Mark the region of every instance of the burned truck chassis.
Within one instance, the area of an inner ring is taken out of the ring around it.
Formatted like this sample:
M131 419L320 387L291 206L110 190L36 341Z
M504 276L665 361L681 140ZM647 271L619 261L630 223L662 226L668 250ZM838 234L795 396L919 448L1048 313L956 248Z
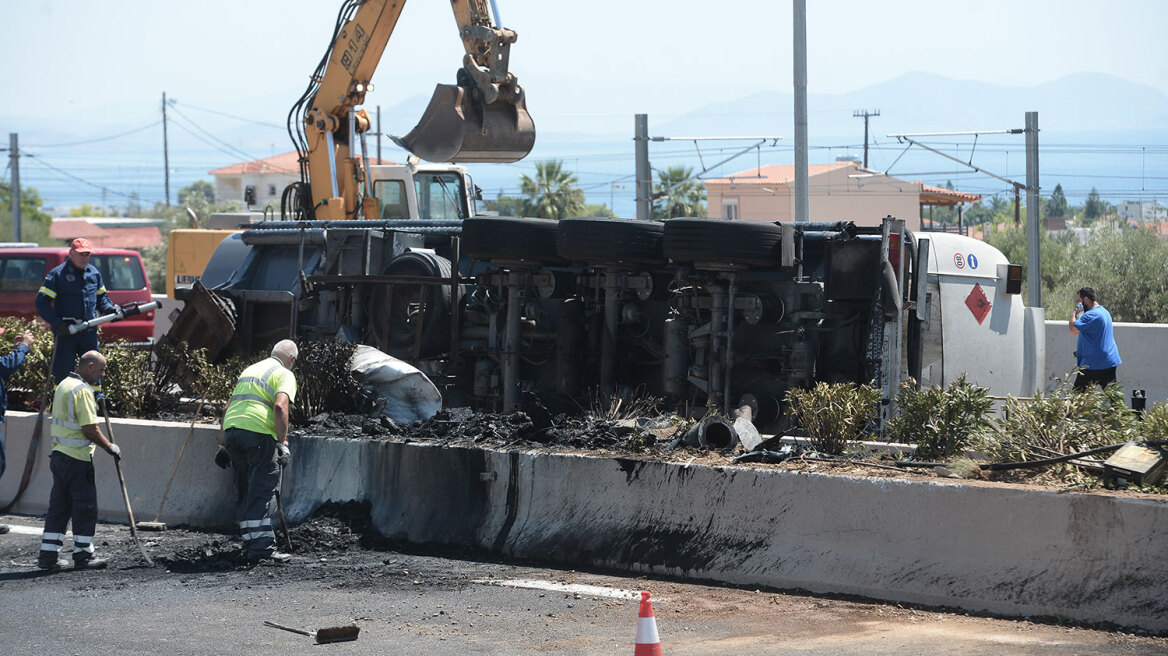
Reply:
M551 411L577 411L614 398L659 397L670 410L697 416L750 404L760 426L780 421L785 390L822 380L864 382L881 379L891 324L898 319L912 257L899 257L904 223L888 217L879 228L859 228L850 222L785 224L682 218L656 223L600 218L573 218L560 221L507 217L474 217L461 222L270 222L256 225L240 236L251 252L231 278L214 289L237 329L231 347L245 353L291 334L307 338L343 337L373 345L422 369L443 392L446 404L499 412L517 408L533 394Z

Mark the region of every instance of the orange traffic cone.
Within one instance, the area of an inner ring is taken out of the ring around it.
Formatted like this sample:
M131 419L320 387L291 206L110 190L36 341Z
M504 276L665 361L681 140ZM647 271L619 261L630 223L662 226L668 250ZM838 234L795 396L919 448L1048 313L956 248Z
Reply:
M662 656L662 652L649 591L642 591L636 639L634 656Z

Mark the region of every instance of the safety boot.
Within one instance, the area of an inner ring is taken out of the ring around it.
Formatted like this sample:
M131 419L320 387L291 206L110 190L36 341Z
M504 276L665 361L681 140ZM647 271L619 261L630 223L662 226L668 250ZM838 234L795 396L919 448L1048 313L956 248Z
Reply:
M91 557L84 559L76 559L74 562L74 569L105 569L108 565L108 559L97 557Z
M38 554L37 566L39 569L50 572L58 571L69 565L68 561L60 558L57 552L43 550Z

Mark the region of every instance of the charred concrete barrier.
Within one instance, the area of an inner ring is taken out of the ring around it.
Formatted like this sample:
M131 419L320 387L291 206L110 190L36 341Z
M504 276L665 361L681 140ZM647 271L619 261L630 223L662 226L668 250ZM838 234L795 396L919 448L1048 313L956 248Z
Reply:
M1168 501L1158 497L1068 493L1017 486L839 476L727 466L713 467L619 458L444 447L430 444L303 437L292 440L293 464L283 488L290 521L299 521L327 501L368 500L375 524L383 534L419 545L442 544L577 567L589 566L758 586L860 595L877 599L957 607L1012 616L1048 616L1168 631ZM191 439L161 517L166 523L231 528L230 474L213 466L216 428L199 427ZM153 518L187 428L184 424L119 421L115 425L136 517ZM7 503L15 492L34 416L10 412L8 471L0 482L0 503ZM98 453L99 505L103 520L126 521L110 458ZM41 514L47 504L50 483L44 446L32 484L16 511Z

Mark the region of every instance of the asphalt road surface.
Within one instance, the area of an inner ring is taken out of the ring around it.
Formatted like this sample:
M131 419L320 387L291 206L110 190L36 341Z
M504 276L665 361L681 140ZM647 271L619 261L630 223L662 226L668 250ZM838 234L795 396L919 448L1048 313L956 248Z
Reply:
M632 654L641 588L652 591L663 650L667 654L883 654L912 655L1021 654L1167 654L1168 638L1045 623L971 616L860 600L721 587L474 559L473 554L441 557L416 549L408 554L364 536L352 521L338 520L293 528L294 558L290 564L249 566L234 561L231 536L183 530L141 534L158 567L145 568L125 526L99 524L95 545L112 562L109 570L42 573L34 568L41 524L37 517L0 516L15 529L0 539L0 652L13 655L82 654L256 655L277 653L438 655L445 654ZM263 620L310 629L356 624L361 630L357 641L316 646L312 638L265 627Z

